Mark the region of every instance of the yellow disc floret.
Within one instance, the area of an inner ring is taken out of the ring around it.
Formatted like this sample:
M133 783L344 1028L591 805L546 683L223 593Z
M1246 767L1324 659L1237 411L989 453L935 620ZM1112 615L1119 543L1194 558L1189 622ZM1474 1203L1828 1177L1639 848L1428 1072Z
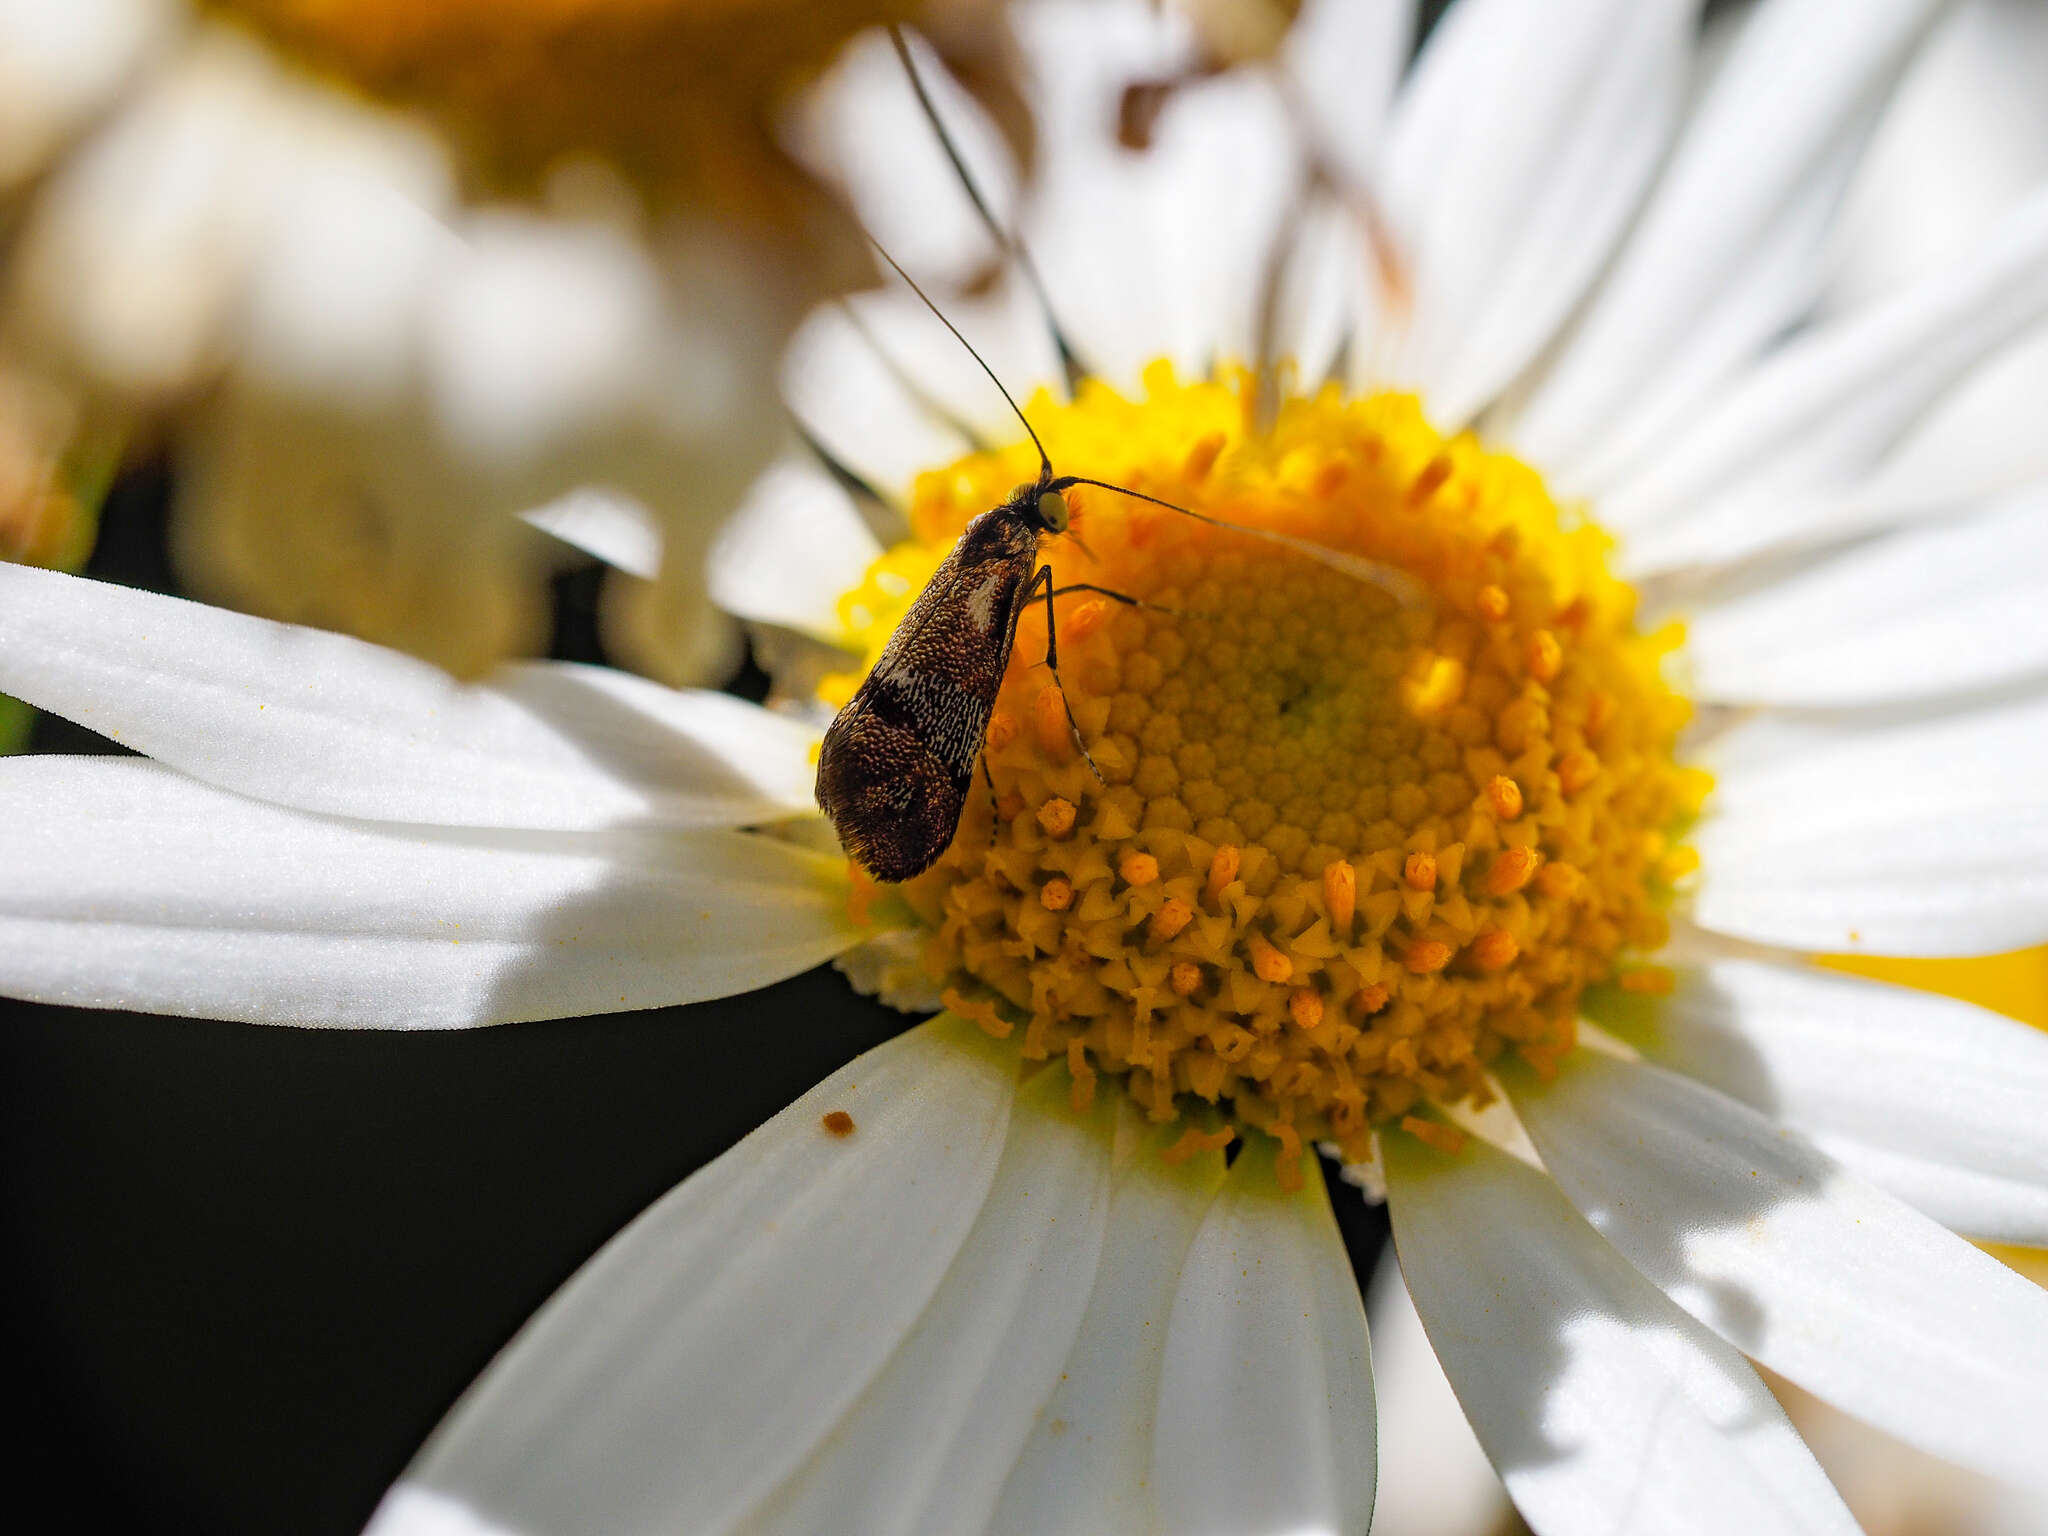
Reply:
M1091 383L1071 405L1040 397L1029 411L1056 464L1403 573L1379 584L1312 556L1096 489L1073 491L1073 538L1047 538L1041 551L1059 583L1096 582L1150 606L1079 594L1058 604L1060 669L1091 772L1046 666L1043 605L1024 615L986 746L995 800L977 793L945 858L899 892L926 932L926 961L956 1009L1019 1041L1026 1059L1063 1059L1081 1089L1110 1073L1158 1120L1204 1100L1283 1141L1330 1138L1363 1159L1374 1125L1483 1093L1485 1064L1510 1048L1545 1064L1572 1045L1580 991L1663 941L1673 836L1697 807L1705 780L1674 765L1673 742L1689 711L1659 675L1677 634L1637 634L1632 591L1607 572L1603 535L1560 514L1534 471L1465 437L1441 438L1410 396L1294 398L1257 431L1245 379L1183 384L1157 364L1136 401ZM869 659L965 525L1035 467L1030 447L966 458L916 483L912 540L887 552L841 609ZM827 685L836 704L859 678Z

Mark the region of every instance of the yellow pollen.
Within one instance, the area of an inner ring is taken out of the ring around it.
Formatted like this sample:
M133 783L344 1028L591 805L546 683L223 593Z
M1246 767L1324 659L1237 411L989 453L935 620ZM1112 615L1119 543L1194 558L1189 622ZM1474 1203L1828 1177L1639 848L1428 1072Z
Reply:
M1139 851L1133 850L1125 853L1119 861L1118 869L1123 880L1132 887L1148 886L1159 878L1159 864L1152 855Z
M1511 821L1520 817L1523 807L1523 799L1519 786L1511 779L1503 775L1497 775L1488 782L1485 791L1488 803L1497 821Z
M1063 838L1073 830L1076 817L1076 808L1072 802L1055 796L1041 804L1036 812L1037 820L1049 837Z
M1425 850L1410 854L1404 863L1403 880L1409 889L1419 892L1428 892L1434 890L1438 877L1437 863L1433 854Z
M1026 407L1057 465L1398 570L1422 596L1405 600L1317 559L1097 489L1069 494L1086 536L1041 541L1058 584L1093 582L1149 606L1071 599L1056 606L1064 702L1047 669L1044 604L1023 613L984 753L998 796L970 795L952 848L896 896L924 927L926 963L954 1008L994 1033L1016 1019L1025 1060L1064 1060L1077 1086L1110 1076L1155 1120L1171 1122L1207 1102L1233 1127L1272 1135L1297 1181L1306 1144L1327 1139L1362 1161L1377 1125L1457 1139L1421 1110L1484 1097L1487 1064L1511 1051L1546 1069L1572 1046L1581 990L1597 980L1642 987L1640 959L1663 943L1670 882L1687 871L1680 840L1705 786L1671 757L1689 708L1662 680L1677 633L1638 634L1633 593L1606 570L1604 535L1551 501L1535 472L1465 436L1441 438L1408 396L1290 398L1262 431L1246 377L1181 384L1162 363L1134 399L1089 382L1071 404L1041 394ZM921 475L909 502L914 538L885 552L840 611L868 666L967 523L1036 472L1036 452L1021 443ZM1206 1109L1175 1150L1217 1145ZM859 676L827 680L825 698L846 698ZM1102 779L1077 752L1067 708Z
M1334 860L1325 866L1323 873L1324 902L1332 936L1340 940L1350 935L1356 908L1357 873L1353 865L1343 860Z

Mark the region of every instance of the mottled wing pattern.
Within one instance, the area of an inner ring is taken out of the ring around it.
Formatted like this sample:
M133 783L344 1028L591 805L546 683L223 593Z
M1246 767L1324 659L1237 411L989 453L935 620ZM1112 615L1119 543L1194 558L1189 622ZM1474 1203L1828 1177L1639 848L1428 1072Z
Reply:
M849 854L880 881L906 880L930 867L950 844L970 790L998 688L1006 671L1017 615L1037 564L1038 529L1000 508L976 517L905 616L869 675L826 733L819 763L817 798Z

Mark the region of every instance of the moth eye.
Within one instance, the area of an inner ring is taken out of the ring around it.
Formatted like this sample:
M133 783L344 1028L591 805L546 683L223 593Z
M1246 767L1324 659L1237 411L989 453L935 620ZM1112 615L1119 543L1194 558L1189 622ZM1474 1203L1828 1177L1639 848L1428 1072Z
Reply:
M1046 491L1039 496L1038 502L1040 519L1053 532L1064 532L1069 524L1069 510L1063 494L1055 491Z

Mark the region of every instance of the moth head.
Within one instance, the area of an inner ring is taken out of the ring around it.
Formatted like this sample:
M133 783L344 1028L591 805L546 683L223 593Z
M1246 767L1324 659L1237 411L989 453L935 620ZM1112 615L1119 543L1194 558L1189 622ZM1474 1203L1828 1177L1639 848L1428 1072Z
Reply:
M1070 511L1064 495L1056 490L1044 490L1037 494L1037 514L1039 522L1049 532L1057 534L1066 532L1070 524Z

